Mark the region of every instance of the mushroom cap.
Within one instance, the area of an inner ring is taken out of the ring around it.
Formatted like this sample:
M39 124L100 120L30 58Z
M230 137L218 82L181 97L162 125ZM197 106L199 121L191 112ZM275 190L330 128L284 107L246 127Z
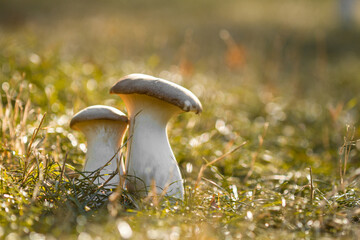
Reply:
M202 112L202 106L198 98L190 91L183 87L169 81L151 76L143 74L131 74L124 77L114 84L110 90L110 94L142 94L156 98L165 101L178 107L184 111L187 112L191 111L197 113Z
M76 124L83 122L94 120L103 120L118 121L126 123L128 122L128 118L127 117L124 113L117 109L113 107L101 105L95 105L86 108L74 115L70 122L70 126L72 129L76 129Z

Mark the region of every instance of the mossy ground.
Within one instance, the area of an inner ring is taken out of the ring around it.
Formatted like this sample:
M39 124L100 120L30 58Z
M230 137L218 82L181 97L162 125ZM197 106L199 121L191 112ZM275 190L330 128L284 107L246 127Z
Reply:
M359 18L349 27L342 26L339 21L336 3L331 1L204 1L85 1L46 1L38 0L33 2L5 1L0 8L0 137L0 239L187 239L291 239L332 238L357 239L359 234L360 204L359 176L360 158L359 98L360 86L360 37ZM182 114L172 120L168 128L170 141L185 179L186 196L184 202L173 203L163 198L134 199L129 193L116 191L110 198L104 197L104 190L91 184L91 179L77 180L85 155L85 137L69 128L69 121L73 114L85 107L97 104L111 105L125 111L124 105L117 96L109 95L108 91L118 78L136 71L162 77L182 85L195 93L202 101L204 110L201 115Z

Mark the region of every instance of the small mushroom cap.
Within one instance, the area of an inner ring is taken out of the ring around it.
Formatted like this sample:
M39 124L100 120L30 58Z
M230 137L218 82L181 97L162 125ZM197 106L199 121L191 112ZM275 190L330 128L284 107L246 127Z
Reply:
M151 76L143 74L131 74L124 77L117 82L110 90L110 94L142 94L146 95L165 101L178 107L184 111L187 112L191 111L197 113L202 112L202 106L198 98L190 91L183 87L169 81Z
M94 120L103 120L118 121L127 123L128 122L128 118L127 117L124 113L117 109L113 107L101 105L95 105L86 108L82 110L76 114L74 116L70 122L70 126L72 129L76 129L76 124L79 123Z

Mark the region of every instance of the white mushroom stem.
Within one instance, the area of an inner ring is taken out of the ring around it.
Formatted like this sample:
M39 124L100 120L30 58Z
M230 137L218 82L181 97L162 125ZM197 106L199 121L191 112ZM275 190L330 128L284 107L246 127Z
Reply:
M173 105L149 96L136 94L126 95L128 94L119 94L126 104L130 120L128 150L126 163L127 175L126 185L129 190L140 193L144 197L152 183L156 184L157 193L161 193L165 191L167 196L171 196L176 198L183 199L184 192L181 174L177 163L169 143L166 129L169 119L174 115L181 112L181 109Z
M83 170L87 176L95 176L91 172L101 169L99 177L93 182L96 184L103 184L115 173L117 174L106 184L114 187L118 185L120 181L120 177L123 173L124 169L122 165L119 153L119 149L121 146L123 135L127 125L105 120L94 120L89 122L80 123L78 127L85 135L87 139L87 145L86 162Z

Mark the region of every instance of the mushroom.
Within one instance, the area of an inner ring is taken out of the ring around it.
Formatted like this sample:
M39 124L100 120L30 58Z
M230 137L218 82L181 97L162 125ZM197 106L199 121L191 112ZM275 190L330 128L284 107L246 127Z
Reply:
M184 193L183 183L180 171L168 140L167 131L167 124L171 117L182 112L192 112L199 113L203 110L201 104L197 97L190 91L176 84L166 80L143 74L131 74L121 79L110 89L110 93L119 95L125 103L127 109L130 122L129 131L129 139L127 149L127 155L125 163L126 167L127 175L125 182L127 189L132 192L138 192L141 196L145 196L148 189L155 183L156 185L157 193L165 192L167 196L171 196L179 199L183 199Z
M104 183L107 181L108 186L115 186L119 184L120 180L120 174L122 174L124 170L121 161L119 153L118 153L122 143L123 137L128 125L128 118L124 113L115 108L101 105L97 105L88 107L75 114L70 123L70 127L75 130L81 131L85 134L87 141L87 146L86 161L83 170L85 172L85 176L90 176L93 171L100 170L100 175L95 179L94 183L99 185ZM110 180L108 179L119 169L119 173Z

